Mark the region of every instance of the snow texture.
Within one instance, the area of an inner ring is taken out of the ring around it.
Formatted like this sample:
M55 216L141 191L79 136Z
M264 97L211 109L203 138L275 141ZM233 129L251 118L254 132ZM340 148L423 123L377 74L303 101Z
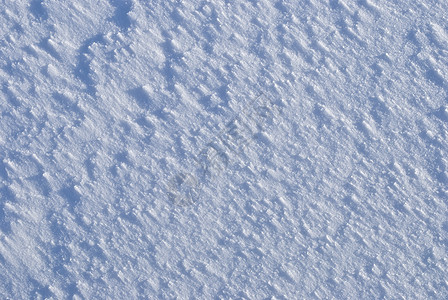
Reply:
M431 0L401 1L371 0L229 1L93 0L0 0L0 299L448 299L448 2Z

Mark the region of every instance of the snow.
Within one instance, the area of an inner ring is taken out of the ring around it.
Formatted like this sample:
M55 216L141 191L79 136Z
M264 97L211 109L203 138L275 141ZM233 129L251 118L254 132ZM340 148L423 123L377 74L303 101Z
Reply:
M0 299L305 299L448 299L448 74L448 2L427 0L409 1L328 0L286 1L153 1L131 0L70 1L54 0L0 1Z

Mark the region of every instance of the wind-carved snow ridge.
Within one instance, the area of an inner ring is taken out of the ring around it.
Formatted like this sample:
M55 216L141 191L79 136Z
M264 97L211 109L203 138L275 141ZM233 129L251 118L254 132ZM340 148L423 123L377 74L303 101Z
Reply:
M174 205L181 206L185 206L190 205L202 198L202 189L208 186L212 178L217 178L229 168L229 164L233 161L237 161L240 156L246 147L259 138L261 133L265 131L273 124L274 120L279 118L281 107L268 98L264 94L260 94L248 108L234 116L214 138L203 147L195 157L193 157L195 163L192 170L189 172L182 171L172 177L166 185L168 190L167 194L169 199Z
M75 69L75 74L86 86L87 91L90 95L94 95L96 91L95 85L93 80L90 75L91 70L90 67L90 60L88 56L89 52L89 47L95 43L104 43L103 35L99 34L86 40L80 48L79 50L78 61L77 65Z

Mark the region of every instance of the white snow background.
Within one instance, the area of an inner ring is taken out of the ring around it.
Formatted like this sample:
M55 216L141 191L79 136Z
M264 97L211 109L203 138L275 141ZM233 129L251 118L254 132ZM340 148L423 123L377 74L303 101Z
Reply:
M54 0L0 0L0 299L448 299L448 2L432 0L401 1L371 0L232 1Z

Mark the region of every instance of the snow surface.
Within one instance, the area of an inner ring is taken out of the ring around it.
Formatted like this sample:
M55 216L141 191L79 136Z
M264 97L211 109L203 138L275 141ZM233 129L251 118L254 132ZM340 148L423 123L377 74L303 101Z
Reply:
M403 1L369 0L236 1L50 0L1 0L0 7L0 299L441 299L448 299L448 2L432 0Z

